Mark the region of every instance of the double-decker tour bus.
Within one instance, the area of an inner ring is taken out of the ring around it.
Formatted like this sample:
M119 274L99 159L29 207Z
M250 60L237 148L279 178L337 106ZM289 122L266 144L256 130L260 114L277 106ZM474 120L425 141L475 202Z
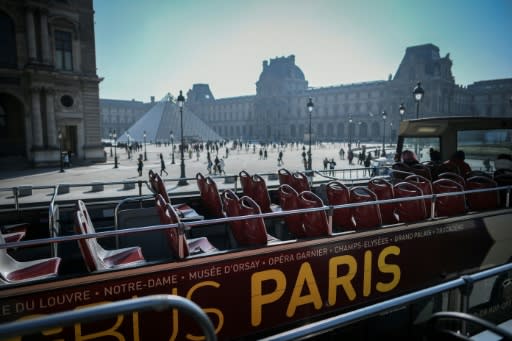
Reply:
M283 169L271 174L250 174L246 171L225 177L230 187L219 191L221 178L196 174L197 193L181 193L166 190L172 179L162 179L151 171L146 182L151 194L119 199L59 200L59 195L73 185L55 185L50 205L38 205L1 209L0 222L5 225L0 242L0 337L15 340L203 340L204 333L190 318L178 310L144 311L134 310L125 314L114 314L99 321L85 319L69 324L44 327L40 331L12 330L13 326L61 313L68 314L153 295L178 295L195 303L210 320L217 338L223 340L250 340L263 338L319 322L459 279L508 264L512 255L510 194L512 170L498 167L510 156L512 143L512 118L449 117L411 120L401 123L395 161L392 165L356 179L346 180L344 170L337 170L329 175L321 171L295 172ZM411 300L380 314L361 314L353 324L328 331L340 336L369 340L389 336L399 339L420 339L432 314L441 311L460 311L500 325L511 318L512 281L506 271L481 281L471 282L471 291L448 290L420 300ZM399 158L408 153L418 156L413 161ZM478 334L482 328L467 327L467 333Z

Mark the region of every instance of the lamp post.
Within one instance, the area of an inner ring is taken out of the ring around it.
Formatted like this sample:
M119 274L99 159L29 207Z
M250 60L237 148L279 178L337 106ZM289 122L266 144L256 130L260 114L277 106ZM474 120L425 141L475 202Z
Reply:
M308 165L307 170L311 170L312 168L312 152L311 148L312 136L312 121L311 123L312 118L312 114L314 106L311 96L307 104L307 108L309 115L309 141L308 160Z
M118 168L117 148L117 134L115 129L113 130L114 146L114 162L115 160L114 168Z
M418 120L419 116L419 106L422 99L424 95L424 90L421 86L421 82L418 82L416 86L413 90L413 95L415 100L417 104L416 117Z
M112 130L109 130L110 147L110 157L114 156L113 155L112 146L112 134L113 136Z
M177 103L180 109L180 115L181 137L181 146L180 151L181 161L180 170L181 168L180 180L179 180L177 185L179 186L188 185L188 183L185 178L185 173L184 152L184 146L183 125L183 108L185 100L181 90L180 91L179 95L177 99Z
M60 163L60 171L61 173L64 172L63 165L62 146L62 134L60 130L60 128L58 132L59 148L59 153L60 159L59 157Z
M401 103L399 109L400 117L400 121L402 121L405 113L405 107L403 103Z
M145 130L143 134L144 142L144 161L147 161L146 143L146 132Z
M170 131L171 149L172 147L171 154L172 159L171 164L175 164L174 151L174 136L172 131Z
M349 119L348 132L349 136L348 147L349 152L351 150L352 138L352 122L353 122L352 118L352 114L349 114Z
M386 126L387 113L384 111L382 112L383 126L383 136L382 147L382 151L381 156L386 156L385 148L385 144Z

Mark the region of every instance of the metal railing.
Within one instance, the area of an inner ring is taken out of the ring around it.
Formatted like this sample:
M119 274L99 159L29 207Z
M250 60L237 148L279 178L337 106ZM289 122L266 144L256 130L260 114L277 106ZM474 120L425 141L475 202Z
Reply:
M80 322L91 322L100 320L121 314L130 313L134 311L146 311L151 310L159 312L168 309L176 309L181 310L190 315L198 324L203 332L207 340L213 341L217 340L214 327L212 323L204 311L195 303L183 297L172 295L153 295L149 296L129 299L76 310L66 311L28 320L0 324L0 339L6 339L10 337L15 337L32 334L47 329L68 326Z
M457 279L411 293L382 302L368 306L303 326L262 339L262 340L269 341L277 340L281 341L305 339L313 335L317 335L346 326L351 324L403 306L419 300L431 297L449 290L471 286L474 282L488 278L512 270L512 264L510 263L469 275L463 276ZM467 300L471 290L461 290L463 300Z

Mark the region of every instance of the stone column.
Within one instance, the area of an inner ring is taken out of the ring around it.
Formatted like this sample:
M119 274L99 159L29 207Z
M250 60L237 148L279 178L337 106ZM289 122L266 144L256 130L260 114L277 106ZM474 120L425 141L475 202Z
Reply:
M47 12L43 11L42 10L40 19L41 23L41 41L42 59L43 63L48 64L50 63L50 48L49 43L48 22L48 16Z
M56 123L55 114L54 101L55 93L53 89L46 89L46 107L47 123L46 121L47 126L48 144L51 147L58 147L57 135L56 130Z
M30 61L35 61L37 58L36 44L35 33L34 18L33 9L31 8L27 8L26 11L26 20L27 40L28 56Z
M40 88L32 88L32 129L33 143L33 147L38 148L43 148L42 120L40 102Z

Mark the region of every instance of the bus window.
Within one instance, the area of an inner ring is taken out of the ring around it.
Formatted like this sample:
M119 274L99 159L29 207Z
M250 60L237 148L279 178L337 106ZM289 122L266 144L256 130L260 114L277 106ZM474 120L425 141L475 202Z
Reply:
M427 162L431 161L430 156L430 147L437 151L440 151L440 137L404 137L402 151L407 149L415 152L420 162Z
M492 171L494 167L494 162L499 154L512 154L512 129L500 129L498 130L476 130L472 131L468 130L462 131L458 131L457 136L457 150L463 150L465 153L466 161L470 166L472 170Z

